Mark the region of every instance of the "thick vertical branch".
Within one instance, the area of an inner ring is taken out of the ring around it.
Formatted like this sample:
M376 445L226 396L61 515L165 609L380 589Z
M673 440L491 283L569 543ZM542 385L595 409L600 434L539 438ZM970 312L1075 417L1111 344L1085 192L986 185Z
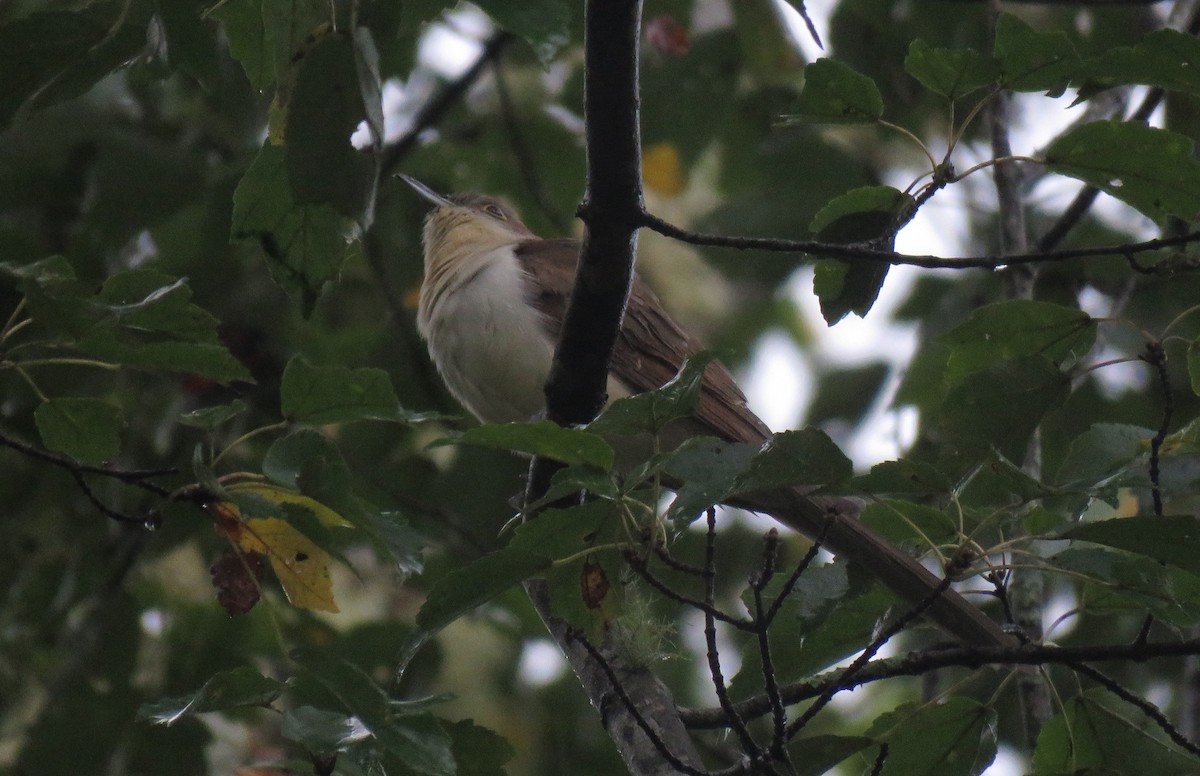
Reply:
M638 79L638 46L641 0L593 0L586 5L585 116L588 172L587 194L579 212L586 226L577 279L566 314L546 389L548 418L563 424L587 423L596 416L605 403L608 368L632 279L636 234L643 208L640 170L641 166Z
M608 369L632 280L636 232L642 211L638 70L641 0L588 0L585 23L585 116L588 171L587 195L579 213L587 226L576 280L546 386L547 417L565 426L592 421L606 403ZM543 583L533 582L526 585L531 601L566 655L631 774L653 776L699 771L700 760L680 719L670 691L646 668L632 664L609 639L593 653L571 636L569 626L552 612ZM532 463L528 497L540 497L549 481L550 467L537 460ZM635 709L621 699L636 699Z
M994 97L990 106L990 131L993 157L1002 160L995 165L995 183L997 194L1000 231L1001 253L1005 255L1023 253L1028 250L1028 237L1020 173L1017 163L1008 159L1012 154L1009 134L1012 122L1012 93L1003 90ZM1041 621L1045 586L1043 574L1037 568L1015 570L1010 580L1008 593L1014 620L1031 641L1040 642L1043 636ZM1027 744L1032 751L1042 727L1053 714L1049 689L1040 673L1028 672L1018 676ZM1011 267L1005 275L1010 298L1031 299L1034 293L1035 268L1031 266ZM1028 446L1022 468L1031 476L1040 479L1041 461L1040 434L1035 430ZM993 31L1000 12L1000 0L989 0L989 25ZM1020 525L1014 523L1012 530L1021 531Z

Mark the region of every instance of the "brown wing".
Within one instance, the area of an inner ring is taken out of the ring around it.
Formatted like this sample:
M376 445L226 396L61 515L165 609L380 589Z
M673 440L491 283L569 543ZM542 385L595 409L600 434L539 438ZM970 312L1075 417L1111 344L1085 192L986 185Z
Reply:
M609 370L636 393L658 389L677 374L687 356L703 349L698 342L686 334L666 313L658 299L640 277L635 275L627 308ZM538 290L533 302L544 315L550 335L557 340L576 271L579 243L569 240L529 241L517 246L515 253ZM760 444L772 432L746 406L746 400L726 367L718 361L712 361L706 369L701 398L695 416L703 427L696 431L732 441Z

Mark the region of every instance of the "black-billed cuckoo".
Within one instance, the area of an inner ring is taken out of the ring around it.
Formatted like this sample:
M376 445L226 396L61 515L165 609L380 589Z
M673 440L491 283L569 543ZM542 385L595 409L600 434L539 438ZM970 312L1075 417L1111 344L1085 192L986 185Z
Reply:
M481 421L495 423L529 420L544 409L544 387L575 276L580 244L571 240L544 240L533 234L509 205L492 197L475 194L443 196L408 176L401 177L434 206L424 225L424 278L421 286L417 322L435 365L455 397ZM799 489L780 489L741 496L735 505L772 515L780 522L811 537L824 535L824 547L867 569L905 600L916 604L941 585L939 577L858 521L859 504L851 500L808 496ZM610 400L659 388L676 375L688 355L701 349L669 316L645 283L635 276L610 368L608 386ZM761 446L772 433L747 407L745 398L725 366L713 361L707 367L696 412L664 430L663 447L671 447L691 436L711 436ZM1013 640L997 624L954 591L947 588L926 612L945 631L968 643L981 646L1013 644Z

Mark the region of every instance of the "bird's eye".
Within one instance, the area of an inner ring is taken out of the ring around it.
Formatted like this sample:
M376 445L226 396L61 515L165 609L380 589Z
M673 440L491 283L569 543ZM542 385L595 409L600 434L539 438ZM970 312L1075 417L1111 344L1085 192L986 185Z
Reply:
M483 208L486 213L502 221L506 221L507 219L505 212L498 204L488 204Z

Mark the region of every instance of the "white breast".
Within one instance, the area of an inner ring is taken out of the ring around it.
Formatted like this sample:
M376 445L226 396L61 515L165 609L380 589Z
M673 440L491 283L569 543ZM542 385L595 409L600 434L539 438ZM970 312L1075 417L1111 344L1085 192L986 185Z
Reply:
M527 300L524 275L509 246L503 246L457 266L454 273L440 277L436 288L423 288L417 326L428 345L433 361L454 396L474 415L484 422L506 422L530 419L545 406L543 388L551 366L553 348L538 314Z

